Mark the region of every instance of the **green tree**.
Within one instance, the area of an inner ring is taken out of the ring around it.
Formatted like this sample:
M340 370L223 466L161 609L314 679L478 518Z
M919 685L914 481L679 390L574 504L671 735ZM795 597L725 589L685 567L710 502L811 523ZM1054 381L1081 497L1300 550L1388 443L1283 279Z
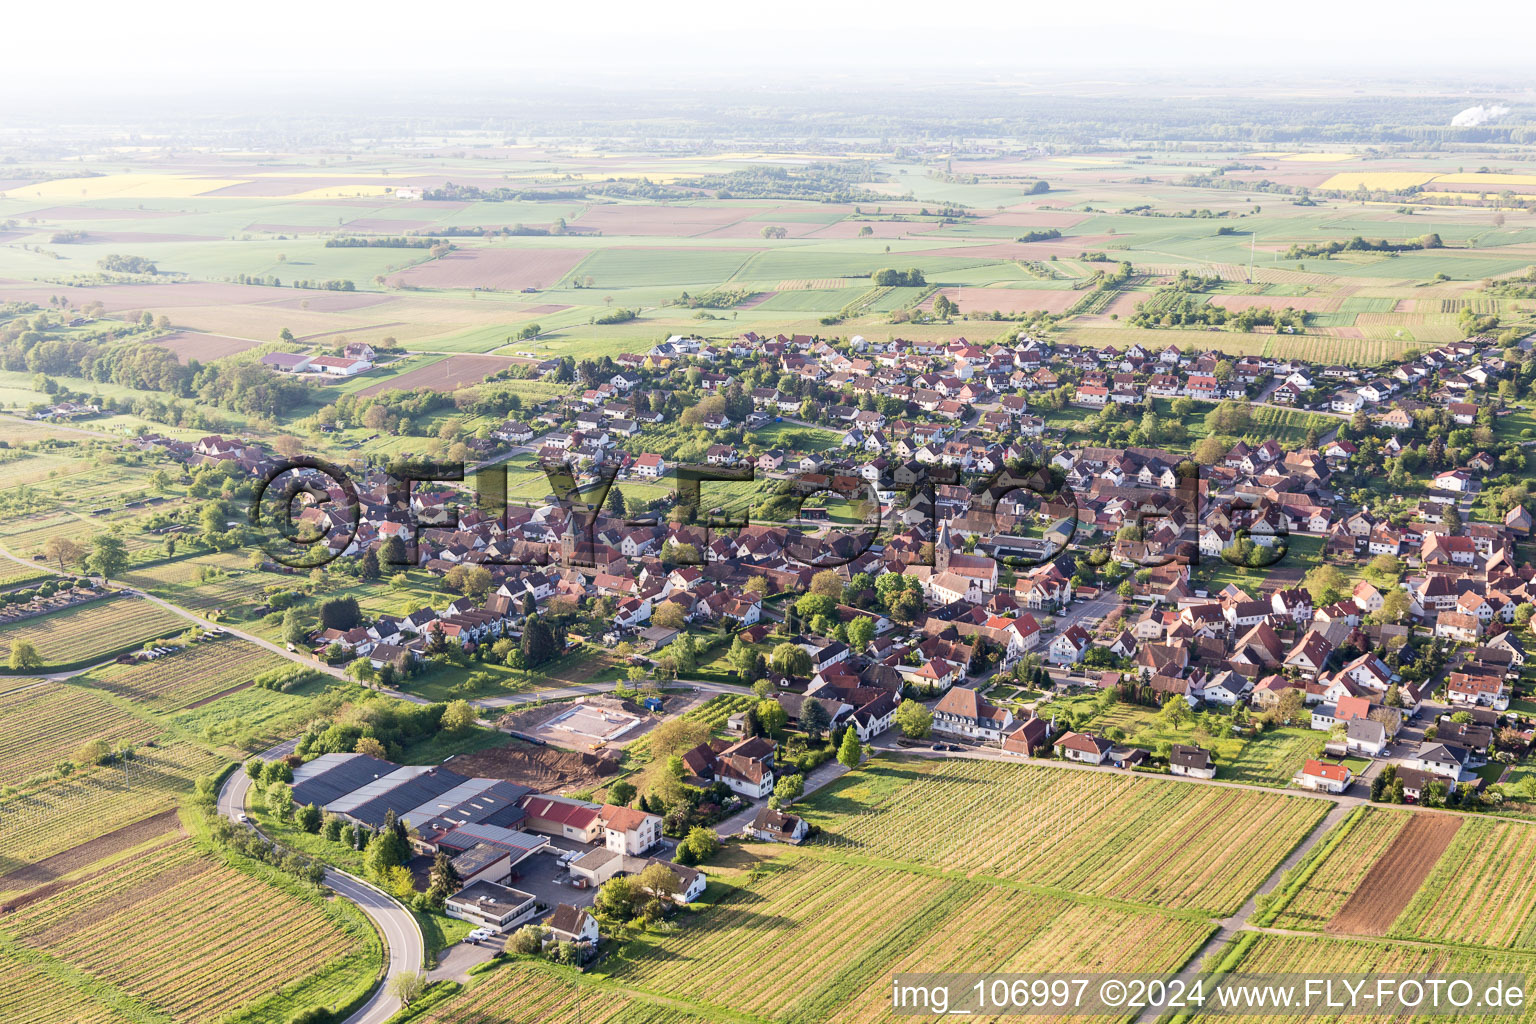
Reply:
M738 636L733 642L728 655L728 659L733 670L742 681L747 681L751 676L758 653Z
M310 803L299 809L296 816L296 824L306 832L312 834L318 834L322 824L322 814L320 808L315 803Z
M293 807L292 786L285 782L272 782L267 784L265 791L265 804L269 813L280 820L287 820L293 813Z
M788 717L782 706L775 700L760 700L755 708L759 722L766 733L776 739L782 736L787 725Z
M930 710L916 700L906 699L899 706L894 715L894 722L908 739L918 739L927 737L931 732L933 716Z
M12 670L23 671L35 670L42 667L43 661L34 644L26 638L17 638L11 642L8 664Z
M1378 614L1383 621L1394 623L1401 622L1411 612L1411 601L1406 591L1394 587L1383 595L1383 604Z
M621 491L616 485L610 488L606 504L607 511L615 518L624 519L627 515L627 506L626 501Z
M854 729L850 728L845 731L842 742L837 755L839 762L851 770L857 768L861 761L863 750L862 746Z
M1315 603L1320 606L1337 602L1349 589L1348 580L1338 568L1330 564L1322 564L1307 572L1303 584Z
M525 925L514 932L508 940L506 947L508 952L523 955L534 955L541 952L547 935L546 930L540 925Z
M476 719L476 712L467 700L459 699L449 703L443 713L441 720L441 728L446 732L452 735L458 735L467 732L474 727Z
M776 783L771 804L776 809L788 806L801 796L804 790L804 776L797 774L780 777Z
M811 742L818 742L831 723L831 718L825 706L818 699L808 698L802 703L800 722L800 726Z
M297 608L289 608L284 612L282 622L282 635L285 642L297 646L304 645L307 641L309 632Z
M862 653L873 638L876 629L874 620L865 615L857 615L847 625L848 646L856 653Z
M803 595L796 601L795 608L796 614L803 620L812 620L821 615L830 618L836 615L836 599L824 594L808 593ZM841 587L839 583L838 593L841 594Z
M107 578L118 577L129 565L129 556L123 540L114 534L104 533L93 537L91 553L86 557L86 565L89 572Z
M525 624L521 647L525 665L529 669L537 668L551 660L558 654L558 647L553 633L537 614L529 617Z
M720 839L715 831L705 826L693 826L689 831L683 842L688 848L696 863L704 863L714 856L720 846Z
M809 676L812 668L811 656L799 645L787 641L776 645L771 656L771 662L775 670L786 676L799 677Z
M414 1001L420 997L426 985L426 976L418 971L407 971L391 977L388 988L390 992L405 1007L409 1007Z
M635 919L645 898L636 877L620 875L610 879L599 888L594 898L594 909L599 916L615 922L623 923Z
M365 865L370 876L376 881L386 878L391 868L405 864L410 859L410 849L407 841L402 838L391 822L389 826L376 833L368 843L365 853Z
M461 887L461 879L446 852L441 850L436 853L429 877L429 883L427 893L429 900L434 907L440 909L445 905L447 899Z
M628 781L622 779L609 786L608 797L612 803L622 806L626 806L633 800L636 793L636 787Z

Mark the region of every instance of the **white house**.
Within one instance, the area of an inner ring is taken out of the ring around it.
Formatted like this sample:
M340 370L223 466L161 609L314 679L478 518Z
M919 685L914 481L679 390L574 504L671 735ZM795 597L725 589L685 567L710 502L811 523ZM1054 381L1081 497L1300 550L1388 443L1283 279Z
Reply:
M993 705L980 696L975 690L963 687L954 687L934 706L932 728L937 732L946 733L966 738L1000 743L1003 735L1014 721L1010 711Z
M666 465L664 460L661 456L650 453L646 453L639 456L632 465L636 476L646 478L658 478L664 475L666 471Z
M1047 658L1052 664L1061 665L1075 664L1081 660L1089 644L1090 636L1081 626L1073 625L1054 638L1048 648Z
M555 941L570 941L582 945L594 945L600 938L597 922L587 910L561 903L545 924L551 939Z
M531 894L486 881L476 881L448 898L444 908L447 915L499 933L511 930L532 917L538 905L538 899Z
M307 369L313 372L329 375L345 377L355 375L366 371L371 368L371 364L364 359L345 357L333 357L324 356L311 359Z
M1203 779L1213 779L1216 773L1215 764L1209 751L1197 746L1176 744L1171 747L1169 758L1169 769L1171 774Z
M1095 765L1103 763L1113 745L1110 741L1100 736L1084 733L1068 733L1056 742L1056 747L1066 759Z
M1352 779L1352 771L1347 765L1311 760L1307 760L1301 772L1293 778L1293 783L1300 788L1340 795L1348 788Z

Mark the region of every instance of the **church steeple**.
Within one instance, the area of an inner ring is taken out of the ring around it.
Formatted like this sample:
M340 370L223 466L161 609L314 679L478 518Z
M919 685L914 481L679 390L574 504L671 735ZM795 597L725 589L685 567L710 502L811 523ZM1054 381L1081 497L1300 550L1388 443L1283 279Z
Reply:
M941 573L948 570L952 546L950 533L947 519L941 522L934 544L934 562L936 571Z

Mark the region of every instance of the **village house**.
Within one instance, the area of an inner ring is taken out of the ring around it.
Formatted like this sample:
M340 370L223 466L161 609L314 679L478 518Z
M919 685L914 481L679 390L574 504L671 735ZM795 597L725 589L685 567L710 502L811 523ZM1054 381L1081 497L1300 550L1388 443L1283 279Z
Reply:
M1008 710L991 704L975 690L957 686L950 689L933 708L933 731L968 739L999 743L1013 722L1013 716Z

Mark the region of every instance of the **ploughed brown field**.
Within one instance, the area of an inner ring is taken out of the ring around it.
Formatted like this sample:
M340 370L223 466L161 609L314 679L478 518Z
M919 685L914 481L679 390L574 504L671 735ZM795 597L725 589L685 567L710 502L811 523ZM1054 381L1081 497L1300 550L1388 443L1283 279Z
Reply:
M239 353L253 347L258 343L251 340L190 331L180 331L156 339L151 343L168 349L175 354L180 362L185 363L195 360L203 363Z
M443 392L454 391L469 384L480 382L491 373L504 369L516 361L505 357L482 355L454 355L433 364L410 371L360 391L358 395L366 397L393 390L423 388Z
M1455 836L1462 822L1459 816L1423 813L1414 815L1367 873L1356 890L1325 927L1324 932L1365 935L1384 935L1406 907Z

